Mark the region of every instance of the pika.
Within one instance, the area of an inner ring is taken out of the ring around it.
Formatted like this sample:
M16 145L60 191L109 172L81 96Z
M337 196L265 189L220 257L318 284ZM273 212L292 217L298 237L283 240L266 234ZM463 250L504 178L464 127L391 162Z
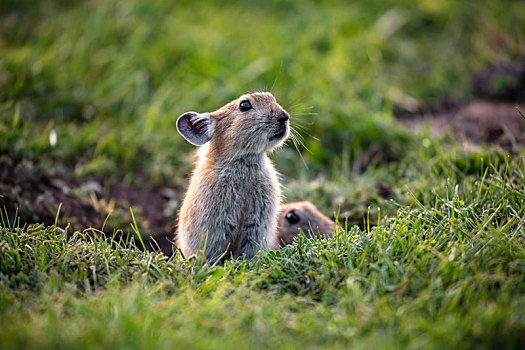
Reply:
M292 202L281 206L278 219L278 225L276 233L276 241L282 246L293 243L294 239L299 233L299 228L308 237L315 237L320 236L328 238L332 237L335 222L320 212L311 202L304 201L302 202Z
M261 249L275 248L274 235L281 196L277 173L268 157L267 153L282 145L289 136L289 113L281 107L270 92L244 94L214 112L206 113L186 112L177 119L177 128L180 134L193 145L199 146L197 159L189 185L179 212L177 244L186 258L195 254L202 248L207 260L212 260L242 257L249 260Z

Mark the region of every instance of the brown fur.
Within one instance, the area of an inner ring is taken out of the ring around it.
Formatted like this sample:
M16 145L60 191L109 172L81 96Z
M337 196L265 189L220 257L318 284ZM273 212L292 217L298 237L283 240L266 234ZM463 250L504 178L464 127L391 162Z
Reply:
M281 246L292 243L301 230L307 237L324 237L328 238L332 237L334 228L334 221L329 218L320 212L311 202L304 201L302 202L294 202L282 205L279 213L276 237Z
M206 258L213 260L222 256L251 258L262 248L274 247L273 241L280 196L280 190L276 172L266 153L283 144L289 133L288 114L277 102L271 93L255 93L242 96L214 112L201 114L189 111L178 118L177 125L180 133L191 143L199 145L198 158L187 192L180 210L177 243L186 257L196 254L199 249L204 249ZM240 105L244 101L250 101L252 108L243 112Z

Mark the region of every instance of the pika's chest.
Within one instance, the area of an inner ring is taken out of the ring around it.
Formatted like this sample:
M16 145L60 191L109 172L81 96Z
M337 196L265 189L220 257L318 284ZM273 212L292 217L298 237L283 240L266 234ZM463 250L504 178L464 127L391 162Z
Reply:
M278 184L276 172L268 159L263 159L257 162L246 160L236 160L225 166L217 169L217 179L216 188L218 191L237 192L239 199L247 199L259 196L271 196L277 193Z

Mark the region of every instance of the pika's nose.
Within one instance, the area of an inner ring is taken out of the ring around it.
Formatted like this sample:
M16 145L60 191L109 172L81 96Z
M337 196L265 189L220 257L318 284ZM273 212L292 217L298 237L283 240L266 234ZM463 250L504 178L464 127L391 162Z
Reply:
M282 123L283 123L289 120L289 116L287 112L283 111L281 111L277 116L277 120Z

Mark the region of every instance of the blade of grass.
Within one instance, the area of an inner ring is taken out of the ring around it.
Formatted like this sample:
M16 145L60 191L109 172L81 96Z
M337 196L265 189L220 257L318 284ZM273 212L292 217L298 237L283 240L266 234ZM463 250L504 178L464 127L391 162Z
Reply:
M146 247L140 233L135 219L134 214L131 207L130 208L130 212L132 217L133 223L131 226L137 235L141 243L144 252L147 252Z

